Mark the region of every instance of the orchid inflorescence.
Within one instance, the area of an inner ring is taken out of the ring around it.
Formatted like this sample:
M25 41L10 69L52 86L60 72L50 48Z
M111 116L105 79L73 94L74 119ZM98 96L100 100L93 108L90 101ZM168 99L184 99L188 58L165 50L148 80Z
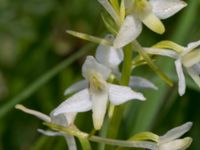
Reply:
M64 136L70 150L75 150L77 149L74 137L79 133L83 133L75 126L74 121L77 113L84 112L92 110L93 125L95 130L101 130L104 123L107 110L112 110L116 105L120 105L132 100L146 101L145 95L137 91L138 88L142 89L146 88L150 89L159 90L152 82L142 77L131 75L131 71L142 64L147 64L165 81L171 86L172 82L155 64L151 56L165 56L175 60L175 66L178 78L178 92L180 96L184 95L186 87L183 70L184 68L200 88L200 49L198 49L200 41L190 43L185 47L171 41L162 41L157 43L151 47L142 47L140 43L136 40L142 31L142 23L151 30L156 33L161 34L165 33L165 27L160 19L167 19L178 12L188 4L181 0L123 0L119 1L115 0L97 0L104 7L107 12L102 18L109 32L104 38L101 38L69 30L66 32L72 35L99 44L96 50L95 56L87 56L82 68L82 75L84 79L72 85L65 90L65 95L73 94L52 111L49 116L27 108L21 105L16 105L16 108L33 115L52 125L52 130L45 131L39 128L38 131L49 136ZM132 141L132 147L140 147L149 149L172 150L187 149L192 142L192 138L188 137L182 139L178 139L191 128L193 123L189 122L183 125L168 131L163 137L150 132L142 132L134 135L126 146L130 146ZM56 128L56 125L72 130L72 133L61 129ZM136 51L139 55L133 59L131 54ZM91 139L85 132L83 138ZM113 118L112 111L110 118ZM92 140L93 135L90 136Z

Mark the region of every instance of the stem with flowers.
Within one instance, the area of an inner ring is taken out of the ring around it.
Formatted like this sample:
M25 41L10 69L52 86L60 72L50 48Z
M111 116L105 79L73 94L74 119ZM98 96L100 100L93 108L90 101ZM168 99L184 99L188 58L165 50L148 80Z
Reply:
M175 65L178 78L178 90L180 97L184 94L186 89L185 78L183 68L184 67L193 80L200 86L200 50L196 48L200 45L200 41L193 42L184 47L171 41L162 41L150 47L144 47L137 41L137 37L141 34L143 24L155 33L162 34L165 32L165 27L161 20L170 17L179 11L187 5L184 1L180 0L173 1L163 0L162 1L156 0L123 0L119 1L111 0L98 0L108 13L103 18L104 23L111 34L107 34L103 39L101 38L73 31L66 31L72 35L99 44L96 50L95 56L87 56L82 68L82 73L83 79L67 88L64 95L70 96L53 110L49 115L27 108L22 105L16 105L16 108L30 114L35 116L44 121L51 131L47 131L39 129L38 131L43 134L49 136L64 136L68 144L69 150L77 150L75 138L76 136L82 144L83 149L91 149L90 141L123 147L137 147L155 150L162 150L171 149L175 150L188 148L193 140L189 137L178 139L191 128L192 123L188 122L167 132L164 136L159 136L151 132L141 132L132 136L127 140L116 140L121 125L124 112L126 108L126 102L133 100L145 101L146 99L142 93L135 90L136 87L143 88L158 89L153 83L142 77L132 75L132 70L142 64L146 64L164 81L170 86L174 85L168 77L154 62L151 58L154 56L164 56L175 60ZM107 112L107 105L111 105L110 109L115 109L109 113L109 117L107 133L107 138L97 136L93 131L90 135L79 130L75 125L74 121L78 113L92 110L92 119L95 132L102 129ZM133 60L133 50L137 54ZM107 150L113 149L113 147L107 146ZM122 68L120 72L119 67L122 62ZM74 94L71 96L68 94Z

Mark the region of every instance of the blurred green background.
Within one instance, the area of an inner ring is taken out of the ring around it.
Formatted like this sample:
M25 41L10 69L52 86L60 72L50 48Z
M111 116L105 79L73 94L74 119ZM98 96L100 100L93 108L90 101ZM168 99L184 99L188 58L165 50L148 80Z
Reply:
M21 103L28 107L42 112L47 114L61 102L67 98L63 94L64 90L73 83L81 79L81 66L86 55L94 53L95 47L90 45L86 42L66 34L66 29L79 31L102 37L107 33L102 21L100 15L103 10L96 0L75 0L71 1L67 0L0 0L0 149L5 150L16 150L67 149L63 137L46 137L40 134L35 130L38 128L47 128L42 125L41 121L36 118L17 110L12 107L17 103ZM194 121L194 125L188 135L193 137L194 141L189 149L194 150L198 150L200 146L200 90L188 76L187 83L188 85L186 94L180 98L177 93L177 79L173 63L170 59L161 57L156 62L174 81L174 85L171 89L161 80L146 66L136 69L134 73L142 76L153 81L160 89L158 91L148 90L142 90L148 99L145 103L135 102L128 102L127 108L124 114L124 119L120 129L119 138L126 139L133 134L141 131L150 130L161 135L168 130L185 122L190 121ZM143 46L150 46L161 40L171 40L185 46L190 42L195 41L200 39L200 0L187 0L188 6L183 10L172 18L163 21L166 27L166 32L163 36L157 35L144 27L143 34L138 38ZM86 113L81 113L76 120L77 126L84 131L88 132L92 129L91 116L90 112ZM93 149L97 149L95 143ZM81 50L82 46L86 48Z

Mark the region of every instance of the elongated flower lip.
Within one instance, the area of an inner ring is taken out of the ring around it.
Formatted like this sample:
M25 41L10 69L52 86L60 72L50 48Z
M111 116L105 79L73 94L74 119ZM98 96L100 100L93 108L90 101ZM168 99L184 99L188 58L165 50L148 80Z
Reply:
M184 95L186 87L185 78L183 71L182 64L181 65L181 60L179 59L175 61L176 70L178 77L179 81L178 82L178 87L179 95L182 96Z

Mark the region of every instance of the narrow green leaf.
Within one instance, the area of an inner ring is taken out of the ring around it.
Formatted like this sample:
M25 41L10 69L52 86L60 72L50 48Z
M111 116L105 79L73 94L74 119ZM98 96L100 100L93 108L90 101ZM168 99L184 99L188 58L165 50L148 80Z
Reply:
M91 44L89 44L87 45L78 51L73 55L71 56L67 59L62 62L37 79L31 84L27 87L18 95L12 99L7 102L7 103L0 107L0 118L4 117L15 105L24 101L41 87L45 84L57 74L61 71L65 69L66 67L70 65L76 60L87 53L90 50L95 46Z

